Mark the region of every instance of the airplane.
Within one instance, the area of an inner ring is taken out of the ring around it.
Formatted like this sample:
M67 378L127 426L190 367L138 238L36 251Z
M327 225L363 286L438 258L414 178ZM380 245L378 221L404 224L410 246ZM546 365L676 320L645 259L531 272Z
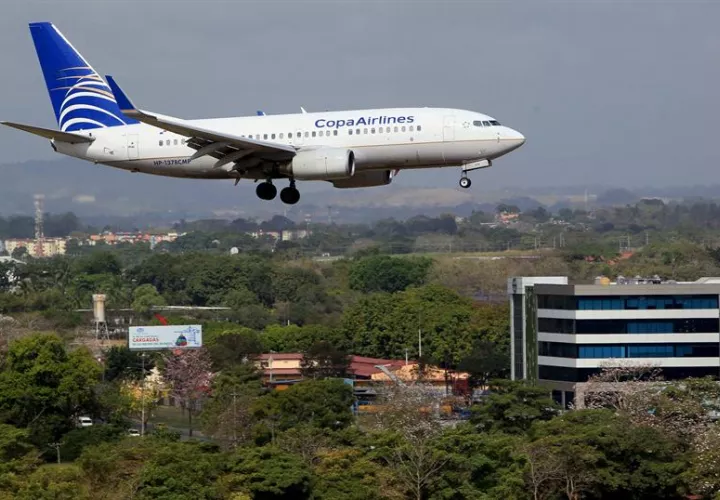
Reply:
M104 80L51 22L36 22L29 26L59 129L55 130L13 122L0 123L48 139L55 152L95 163L135 172L180 178L215 179L253 180L257 183L256 194L261 200L274 200L277 195L276 181L285 180L290 184L279 192L282 202L292 205L300 200L296 181L325 181L340 189L389 185L400 170L445 167L461 168L460 186L467 189L472 184L467 172L492 166L494 160L522 146L526 139L521 133L501 124L491 116L467 110L440 108L399 108L317 112L268 116L260 110L257 116L187 120L137 108L110 75Z

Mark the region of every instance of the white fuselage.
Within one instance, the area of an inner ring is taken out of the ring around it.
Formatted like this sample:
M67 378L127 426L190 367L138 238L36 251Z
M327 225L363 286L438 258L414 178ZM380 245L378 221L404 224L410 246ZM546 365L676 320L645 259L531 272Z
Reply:
M355 155L356 171L387 169L394 170L464 165L484 160L493 160L519 147L526 140L519 132L499 124L487 115L465 110L434 108L395 108L384 109L207 119L187 121L198 127L275 144L289 145L299 150L328 147L351 149ZM82 133L95 137L93 143L77 144L55 142L54 147L59 153L135 172L174 177L217 179L236 178L238 174L230 163L214 169L218 160L211 156L192 157L197 151L185 144L186 137L141 123L132 125L93 129ZM412 116L412 121L384 123L387 117ZM256 178L262 178L263 174L258 172Z

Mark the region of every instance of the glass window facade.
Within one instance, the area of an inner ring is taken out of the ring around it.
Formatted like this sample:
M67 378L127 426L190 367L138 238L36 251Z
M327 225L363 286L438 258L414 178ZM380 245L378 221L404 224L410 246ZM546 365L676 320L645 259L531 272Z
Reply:
M564 343L539 342L539 354L543 356L582 359L629 358L655 358L678 357L720 357L720 346L715 343L687 344L653 344L631 345L580 345Z
M719 319L703 318L686 319L650 320L575 320L575 333L580 334L641 334L664 333L717 333L720 325Z
M566 333L571 334L575 333L575 320L569 319L538 318L538 332L557 333Z
M538 308L545 309L580 310L643 310L666 309L718 309L718 295L679 295L657 296L575 296L541 295L538 298Z

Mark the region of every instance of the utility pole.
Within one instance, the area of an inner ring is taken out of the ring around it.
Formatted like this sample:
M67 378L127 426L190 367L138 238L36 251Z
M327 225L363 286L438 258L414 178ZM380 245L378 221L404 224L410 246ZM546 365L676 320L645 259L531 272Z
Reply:
M233 398L233 446L237 448L237 394L236 387L232 394Z
M418 332L418 344L419 358L422 358L422 337L421 330L419 327Z
M141 409L141 436L144 436L145 432L145 370L145 355L144 351L141 355Z

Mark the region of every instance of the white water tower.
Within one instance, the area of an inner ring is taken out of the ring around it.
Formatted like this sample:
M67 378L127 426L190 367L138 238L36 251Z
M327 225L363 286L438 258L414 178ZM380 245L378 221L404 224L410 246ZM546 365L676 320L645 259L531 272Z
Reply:
M106 294L93 294L93 319L95 326L96 339L98 340L102 337L104 339L109 339L108 329L106 320L105 307Z

